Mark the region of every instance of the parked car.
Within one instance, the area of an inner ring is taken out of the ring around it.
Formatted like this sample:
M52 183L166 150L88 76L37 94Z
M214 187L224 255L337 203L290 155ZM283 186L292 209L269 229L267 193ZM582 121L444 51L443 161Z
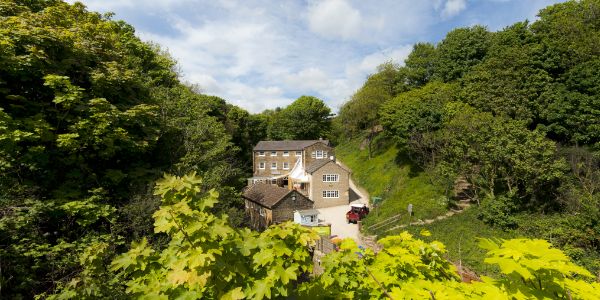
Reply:
M356 223L361 220L367 216L369 212L369 208L364 204L352 204L351 206L351 210L346 213L346 219L347 223L353 222Z

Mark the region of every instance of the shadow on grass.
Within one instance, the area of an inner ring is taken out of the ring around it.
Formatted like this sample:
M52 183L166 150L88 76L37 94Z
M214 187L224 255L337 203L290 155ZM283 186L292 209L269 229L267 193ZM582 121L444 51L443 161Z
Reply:
M394 161L396 165L400 168L407 167L408 171L409 171L408 174L409 178L414 178L418 176L419 176L419 174L424 172L424 169L422 168L418 165L413 162L405 151L398 151L397 153Z

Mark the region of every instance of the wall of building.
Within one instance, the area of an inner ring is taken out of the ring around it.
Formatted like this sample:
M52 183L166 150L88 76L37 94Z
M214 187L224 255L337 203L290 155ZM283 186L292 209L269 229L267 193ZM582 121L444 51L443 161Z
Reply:
M262 177L279 176L271 173L273 171L278 171L282 174L290 173L296 162L301 156L295 156L295 151L288 151L290 156L283 156L283 151L277 150L277 156L270 156L270 151L264 151L266 156L260 156L258 151L253 152L254 171L253 175L256 177ZM283 167L283 163L288 161L289 165L289 169L284 171ZM275 170L271 169L271 162L277 162L277 169ZM259 170L260 162L265 162L265 169Z
M281 223L294 220L294 211L299 210L313 209L313 202L311 201L305 196L298 192L291 192L272 207L273 214L272 215L272 219L274 224ZM295 193L295 200L291 199Z
M262 231L269 227L269 226L273 224L273 214L271 210L263 206L264 213L262 217L260 214L260 209L261 205L252 201L245 199L245 203L248 203L248 207L245 208L246 214L249 215L251 223L251 227L253 230ZM253 205L250 204L253 203Z
M311 198L314 202L315 208L320 208L343 205L349 204L349 173L338 165L332 162L327 164L316 171L309 176L311 183ZM323 182L323 174L335 174L339 175L339 182ZM323 191L327 190L337 190L338 192L339 198L323 198Z
M303 167L305 168L311 164L315 161L319 159L315 158L312 158L312 152L317 152L315 151L320 150L326 152L327 152L327 159L331 156L335 156L334 149L333 147L328 146L323 143L318 142L308 147L306 147L303 153Z

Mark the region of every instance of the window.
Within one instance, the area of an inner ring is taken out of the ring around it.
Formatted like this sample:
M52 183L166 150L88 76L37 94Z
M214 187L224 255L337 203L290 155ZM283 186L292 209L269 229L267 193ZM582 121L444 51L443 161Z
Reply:
M249 208L249 204L247 198L245 201L246 208Z
M316 152L312 152L312 158L316 158Z
M288 151L284 151L283 154L283 156L289 156L289 152Z
M271 169L277 169L277 163L276 162L272 162L271 165Z
M277 152L276 151L272 151L270 156L277 156Z
M323 157L323 151L321 150L317 150L316 153L316 158L318 159L322 159Z
M285 170L289 170L289 163L288 162L284 162L283 165L283 169Z
M275 179L271 180L271 184L274 185L278 184L277 183L277 181L278 180Z
M326 158L327 158L327 152L323 152L323 157Z
M302 154L302 152L300 151L296 151L295 154L295 156L301 156Z
M259 169L265 169L265 163L264 162L260 162L259 165Z
M317 215L311 215L310 218L310 222L317 222L318 220L318 219Z
M263 216L264 216L264 210L262 206L260 208L260 215Z
M324 174L323 177L323 182L339 182L339 175L337 174Z
M339 191L323 191L323 198L339 198Z
M250 208L254 208L254 205L252 201L250 204Z
M265 156L265 152L259 152L259 156Z

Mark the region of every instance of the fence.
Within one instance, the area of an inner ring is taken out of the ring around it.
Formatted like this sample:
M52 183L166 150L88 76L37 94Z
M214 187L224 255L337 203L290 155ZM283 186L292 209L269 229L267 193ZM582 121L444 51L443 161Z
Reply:
M323 254L327 254L337 249L337 245L329 239L327 237L329 236L321 236L321 239L316 241L316 245L315 250L317 250L323 253Z
M404 214L399 214L397 215L382 221L370 226L369 228L370 230L374 230L379 229L383 227L391 224L401 219L399 218Z

